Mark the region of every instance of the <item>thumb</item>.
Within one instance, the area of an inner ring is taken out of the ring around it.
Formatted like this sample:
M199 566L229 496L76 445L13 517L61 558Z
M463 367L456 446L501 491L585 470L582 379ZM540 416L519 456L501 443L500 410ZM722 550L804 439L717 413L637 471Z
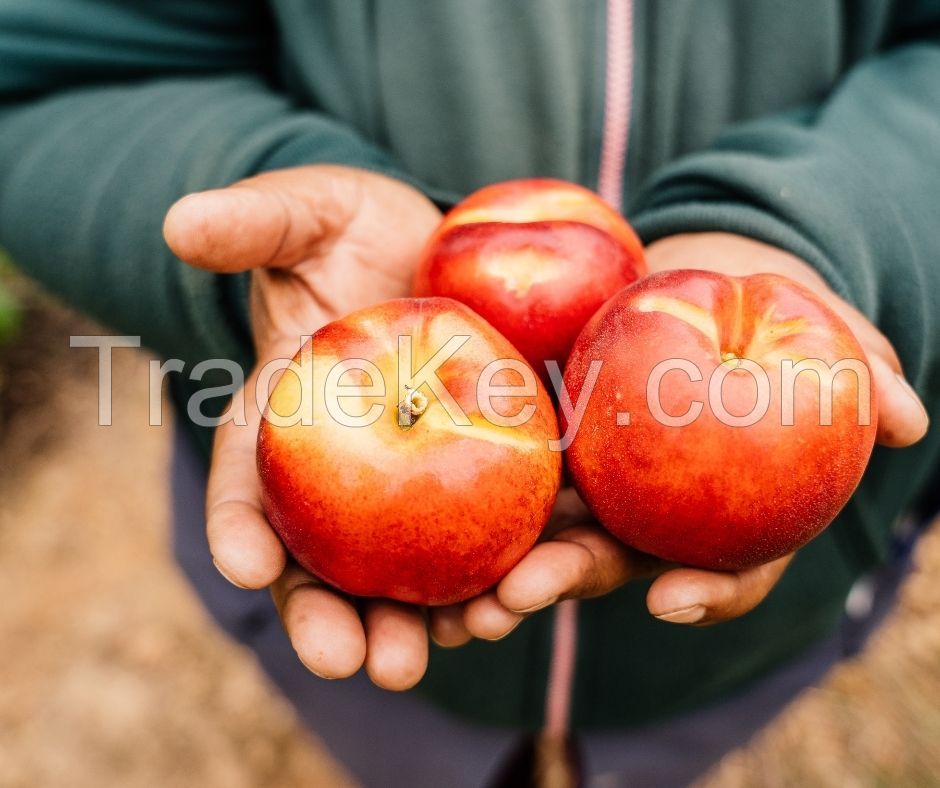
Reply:
M346 226L354 213L353 198L358 189L338 188L343 177L336 170L310 166L265 173L236 183L232 186L189 194L175 203L166 214L163 231L165 240L175 255L193 266L223 273L234 273L261 267L287 267L316 255L321 248L327 247Z
M766 564L735 572L710 571L689 567L682 567L665 572L652 583L647 594L647 606L650 613L660 620L676 624L708 625L740 617L754 608L764 599L781 577L794 555L790 554Z
M929 419L926 409L918 396L901 372L879 355L869 354L869 363L878 397L878 419L877 440L880 444L891 447L905 447L917 442L927 433L929 426Z

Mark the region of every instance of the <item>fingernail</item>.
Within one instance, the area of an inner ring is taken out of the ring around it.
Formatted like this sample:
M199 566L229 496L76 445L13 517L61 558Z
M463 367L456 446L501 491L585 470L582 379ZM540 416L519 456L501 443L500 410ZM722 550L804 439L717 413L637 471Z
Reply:
M559 600L557 595L550 598L525 609L510 609L511 612L524 615L536 612L550 606Z
M705 606L698 604L655 616L657 619L671 623L686 624L691 624L699 622L705 617L707 610Z
M520 618L516 623L511 626L508 630L501 635L497 637L493 638L486 638L490 642L497 642L505 638L510 634L521 624L524 619Z
M925 421L929 421L929 417L925 407L921 399L903 374L897 372L896 377L899 383L904 390L918 406L922 413Z
M325 680L330 681L334 680L333 677L327 676L315 670L305 661L298 655L299 660L307 670L319 678Z
M433 632L429 630L429 636L432 642L440 648L449 649L457 648L465 644L473 636L469 636L468 639L458 643L446 643L441 641Z
M239 583L232 578L222 567L214 557L213 559L213 563L218 572L230 583L240 589L244 590L248 590L247 587Z

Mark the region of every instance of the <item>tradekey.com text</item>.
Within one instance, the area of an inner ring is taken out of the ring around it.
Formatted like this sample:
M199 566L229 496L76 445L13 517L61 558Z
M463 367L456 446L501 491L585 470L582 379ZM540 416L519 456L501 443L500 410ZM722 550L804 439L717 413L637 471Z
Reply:
M318 358L315 352L301 354L299 362L287 357L268 361L246 380L243 368L231 359L208 359L190 366L188 380L201 383L210 375L225 374L227 383L200 388L186 402L186 416L197 426L213 428L228 421L243 427L255 422L248 412L261 413L276 427L312 426L317 418L331 418L343 426L363 428L377 423L389 409L401 428L408 428L436 401L456 426L472 426L470 419L436 372L458 354L470 335L454 335L416 369L410 336L398 336L396 380L390 389L379 366L364 358ZM798 396L797 380L808 372L816 385L810 395L818 425L832 425L834 389L851 385L857 396L856 419L859 426L871 425L872 414L870 370L863 360L848 357L830 365L819 359L782 359L772 368L747 358L727 358L706 371L688 359L666 357L648 372L645 395L646 414L664 426L679 428L693 424L706 413L728 427L747 427L763 420L771 410L782 426L795 426L797 418L807 419L805 383ZM478 412L493 426L512 428L525 424L536 412L537 377L530 366L516 359L495 359L480 370L475 389ZM574 441L603 367L602 360L593 360L573 403L557 361L545 362L553 392L566 428L559 441L549 441L551 450L564 451ZM97 348L98 374L98 424L104 426L112 424L112 354L115 349L141 347L140 336L70 336L71 348ZM164 381L170 373L187 374L186 362L179 359L149 362L149 425L161 426ZM274 385L283 374L297 375L299 396L288 413L266 405ZM662 394L681 380L685 385L701 383L702 399L688 397L677 407L674 396L667 398L673 407L664 406ZM728 378L747 379L748 402L742 407L739 395L731 408L725 400ZM202 409L207 401L233 399L221 417L207 416ZM617 427L629 427L636 417L626 410L610 413ZM310 338L301 336L301 346Z

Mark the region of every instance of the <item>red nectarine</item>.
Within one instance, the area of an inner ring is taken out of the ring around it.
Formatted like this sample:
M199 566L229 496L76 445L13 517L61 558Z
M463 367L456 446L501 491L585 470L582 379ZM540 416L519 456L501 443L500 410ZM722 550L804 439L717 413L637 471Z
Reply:
M546 381L545 361L556 360L563 367L573 343L584 324L608 298L646 272L641 243L626 221L595 194L577 185L551 179L526 179L491 185L474 193L449 212L427 247L415 280L414 293L419 296L435 295L453 297L477 311L514 344Z
M259 433L257 457L266 515L299 564L337 588L354 595L387 597L421 605L451 604L478 594L499 581L531 548L547 520L560 483L561 453L549 450L549 441L557 438L557 421L547 392L511 345L473 311L449 298L395 300L354 313L315 332L274 387Z
M845 323L811 291L792 281L769 273L740 278L702 271L675 271L654 275L620 292L591 320L577 340L564 377L572 401L577 401L594 361L604 362L566 457L576 488L602 524L626 544L668 560L712 569L733 570L766 562L797 549L824 529L847 502L864 472L875 439L876 405L865 353Z

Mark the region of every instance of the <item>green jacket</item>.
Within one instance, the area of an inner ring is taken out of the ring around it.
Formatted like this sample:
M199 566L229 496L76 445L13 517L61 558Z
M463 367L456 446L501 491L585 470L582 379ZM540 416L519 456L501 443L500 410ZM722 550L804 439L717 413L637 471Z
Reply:
M607 5L601 0L275 0L3 0L0 4L0 240L24 269L81 308L166 355L193 362L221 355L251 364L244 277L219 277L185 267L171 256L161 240L161 220L170 203L186 192L229 183L257 171L315 162L335 162L384 171L413 182L444 204L489 181L528 175L557 176L596 186L605 101ZM635 0L627 3L630 46L613 89L629 90L630 120L623 195L625 209L646 241L685 230L726 230L768 241L802 256L887 333L936 420L940 409L940 45L940 3L930 0ZM757 611L735 622L703 630L661 624L645 612L641 583L582 606L573 721L580 728L626 726L707 702L746 684L834 628L853 580L885 558L893 524L934 475L940 437L935 429L921 445L904 451L877 450L860 490L834 525L801 552L778 587ZM491 723L537 726L541 721L552 615L536 615L502 642L436 652L421 690L451 709Z

